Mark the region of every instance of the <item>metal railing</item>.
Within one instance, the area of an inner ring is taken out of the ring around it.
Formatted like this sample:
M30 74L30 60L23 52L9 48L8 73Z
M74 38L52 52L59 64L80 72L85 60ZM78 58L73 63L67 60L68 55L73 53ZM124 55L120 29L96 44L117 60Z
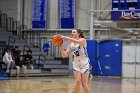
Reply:
M51 38L43 37L41 37L41 32L37 31L27 30L29 31L24 31L24 36L23 34L24 37L22 38L25 38L29 43L33 44L34 47L40 48L40 51L43 51L43 44L48 43L50 46L50 50L48 52L48 56L60 57L60 52L58 48L58 46L56 46L52 43Z
M2 14L0 10L0 26L8 31L12 32L14 36L15 35L19 36L21 39L24 39L29 43L33 44L34 47L40 48L41 51L43 48L43 44L45 43L49 43L50 47L50 52L49 50L50 56L56 56L57 53L60 54L58 50L56 52L55 48L57 48L57 47L53 45L51 41L48 41L48 39L43 37L41 37L42 31L34 31L31 29L27 29L27 26L25 25L20 25L20 22L16 21L11 17L8 17L7 14ZM11 37L9 37L8 45L13 43L13 44L15 43L15 39L14 39Z
M11 17L8 17L7 14L2 14L0 10L0 27L1 27L7 30L8 31L13 32L13 35L17 35L22 38L23 37L22 34L23 36L22 31L23 33L26 29L27 31L27 26L23 25L20 25L20 22L16 21Z
M13 21L13 24L12 29L13 35L18 35L17 31L18 33L18 27L20 27L20 23L17 21Z
M13 21L15 20L11 17L8 17L7 14L2 14L0 10L0 27L1 27L7 30L8 31L14 32L12 33L15 35L19 35L17 34L19 30L20 31L19 27L20 29L20 23L17 21Z
M15 40L15 38L11 36L9 36L8 42L8 46L11 46L11 43L13 47L14 46Z
M23 32L22 30L22 35L23 37L22 38L27 40L29 43L33 44L34 47L41 48L41 37L40 32L29 30L24 30Z
M24 45L23 50L23 54L25 54L25 52L26 52L31 49L30 48L28 45Z
M25 38L24 37L24 32L27 31L27 26L25 25L20 25L18 32L19 37L22 39L27 39Z
M46 57L44 55L40 54L39 56L38 63L38 67L36 68L40 69L43 64L44 66L45 60L46 62Z

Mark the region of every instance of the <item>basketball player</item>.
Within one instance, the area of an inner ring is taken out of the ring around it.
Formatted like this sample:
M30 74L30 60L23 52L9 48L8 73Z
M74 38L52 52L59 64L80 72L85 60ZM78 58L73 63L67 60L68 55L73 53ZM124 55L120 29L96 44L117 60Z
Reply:
M70 53L72 53L74 57L73 64L74 75L76 82L75 87L73 93L80 93L80 85L81 83L84 89L85 93L90 93L90 89L88 85L88 79L90 71L89 66L89 59L87 54L86 45L87 47L86 39L85 39L83 34L81 30L79 29L75 29L73 30L72 31L72 37L69 37L61 35L60 34L61 38L62 38L71 42L71 43L67 48L65 51L63 47L63 42L60 46L60 48L61 54L63 58L67 57Z

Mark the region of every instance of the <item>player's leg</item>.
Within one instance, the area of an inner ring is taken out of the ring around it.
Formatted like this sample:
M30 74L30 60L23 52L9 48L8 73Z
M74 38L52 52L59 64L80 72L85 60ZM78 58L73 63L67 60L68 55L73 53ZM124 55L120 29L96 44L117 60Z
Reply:
M81 78L83 88L84 88L85 93L90 93L90 89L88 85L89 74L84 73L83 75L82 73L82 80Z
M74 75L76 83L75 81L75 87L73 93L80 93L80 89L81 79L81 72L77 71L74 71Z
M84 89L85 93L90 93L90 89L88 85L88 81L90 72L90 67L88 61L85 65L85 63L81 64L83 65L82 71L81 82Z

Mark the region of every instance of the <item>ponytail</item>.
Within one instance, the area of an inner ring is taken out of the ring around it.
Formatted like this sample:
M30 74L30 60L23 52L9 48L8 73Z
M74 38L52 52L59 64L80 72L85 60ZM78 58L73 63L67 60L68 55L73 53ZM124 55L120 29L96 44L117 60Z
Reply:
M80 30L82 29L76 29L74 30L78 30L77 31L79 34L79 38L85 38L82 31Z

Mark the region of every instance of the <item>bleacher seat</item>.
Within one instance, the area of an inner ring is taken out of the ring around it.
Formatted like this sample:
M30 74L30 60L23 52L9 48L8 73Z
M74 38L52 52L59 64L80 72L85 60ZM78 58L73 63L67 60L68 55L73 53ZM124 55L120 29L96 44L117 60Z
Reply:
M0 80L7 80L9 77L9 73L4 72L0 72Z

